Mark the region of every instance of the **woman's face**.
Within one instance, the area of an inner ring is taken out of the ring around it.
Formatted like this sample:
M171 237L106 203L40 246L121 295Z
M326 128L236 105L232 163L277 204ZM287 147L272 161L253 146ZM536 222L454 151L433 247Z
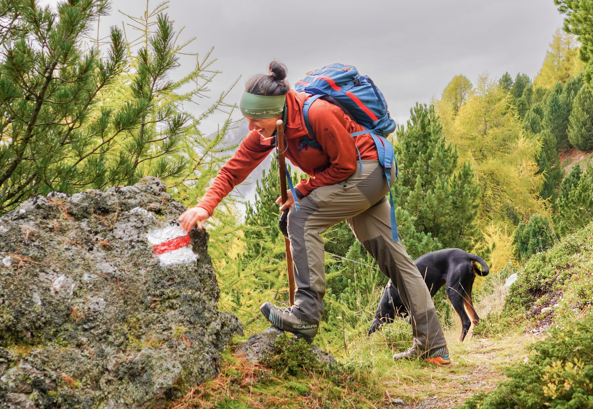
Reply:
M272 118L259 118L245 117L249 122L249 130L251 131L256 130L262 137L267 138L271 137L274 132L276 128L276 122L281 118L280 114L278 117Z

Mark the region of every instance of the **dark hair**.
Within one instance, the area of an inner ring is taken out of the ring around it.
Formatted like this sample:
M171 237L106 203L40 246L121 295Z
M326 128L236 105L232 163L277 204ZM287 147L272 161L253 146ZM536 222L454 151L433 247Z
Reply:
M259 74L253 77L247 82L246 91L251 94L269 96L285 95L289 92L290 88L289 84L285 79L287 75L287 69L285 65L276 61L272 61L269 66L270 75Z

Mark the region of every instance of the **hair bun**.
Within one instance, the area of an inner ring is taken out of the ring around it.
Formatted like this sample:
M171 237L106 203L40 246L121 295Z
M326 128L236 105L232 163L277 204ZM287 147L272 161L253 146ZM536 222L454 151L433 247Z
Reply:
M287 76L287 69L285 65L281 63L276 61L272 61L269 66L270 75L274 77L275 80L279 81L283 81Z

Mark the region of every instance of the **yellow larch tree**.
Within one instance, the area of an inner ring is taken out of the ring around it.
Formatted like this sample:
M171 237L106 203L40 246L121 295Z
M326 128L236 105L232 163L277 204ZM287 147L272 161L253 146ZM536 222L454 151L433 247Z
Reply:
M543 65L534 82L535 86L550 89L559 81L565 84L569 77L578 75L584 68L584 63L579 58L579 43L574 35L564 32L561 28L557 29L544 59Z
M477 180L481 188L481 204L478 217L478 224L481 230L485 231L493 225L512 228L521 219L527 220L534 212L545 212L544 202L537 196L544 179L542 175L537 175L538 168L536 158L541 148L541 144L537 138L524 132L509 94L502 91L496 82L484 75L479 78L476 87L454 117L450 105L441 101L438 105L439 113L443 119L443 130L447 139L456 145L459 155L459 162L469 161L472 165Z
M473 86L469 79L463 75L458 75L454 77L443 91L441 101L448 103L455 114L459 111L460 108L467 99L471 93Z

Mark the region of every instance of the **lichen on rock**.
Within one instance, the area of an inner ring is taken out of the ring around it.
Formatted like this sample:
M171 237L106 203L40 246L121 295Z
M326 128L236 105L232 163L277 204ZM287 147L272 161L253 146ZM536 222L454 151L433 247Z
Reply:
M175 258L174 263L162 263L158 256L157 246L148 239L149 233L177 226L177 218L186 209L167 194L165 184L155 178L145 178L133 186L113 188L106 191L91 190L70 196L58 192L30 200L0 219L0 377L0 406L15 408L158 408L184 391L184 387L202 383L218 374L220 354L234 334L242 334L242 325L234 315L217 310L219 290L207 250L208 233L195 229L174 244L190 257ZM164 252L180 251L167 243L160 245Z

